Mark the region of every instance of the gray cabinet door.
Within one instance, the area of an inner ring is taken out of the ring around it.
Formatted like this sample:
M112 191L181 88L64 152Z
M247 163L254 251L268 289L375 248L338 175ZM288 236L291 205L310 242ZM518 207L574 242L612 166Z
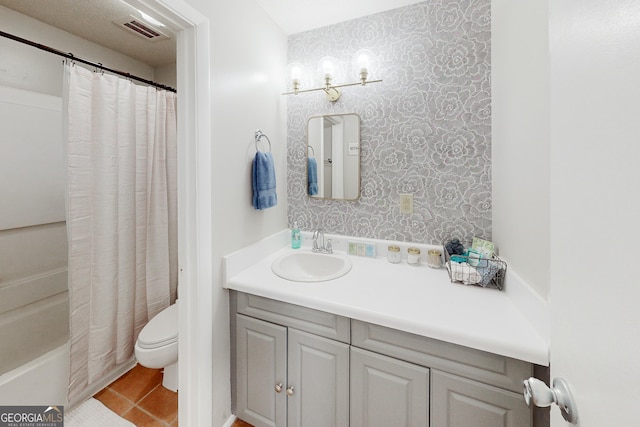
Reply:
M236 369L237 381L236 406L237 416L256 427L286 427L286 365L287 361L286 348L287 328L241 315L237 315L236 330ZM282 389L279 393L275 389L277 384L282 384Z
M431 411L431 422L433 427L531 427L531 413L521 394L515 393L446 373L432 370L431 381L432 390Z
M351 369L350 373L351 381L351 427L429 427L429 369L399 360L356 348L351 347ZM433 427L440 427L437 423Z
M288 427L349 427L349 345L317 336L290 328L288 332L288 390L292 390L292 394L288 396Z

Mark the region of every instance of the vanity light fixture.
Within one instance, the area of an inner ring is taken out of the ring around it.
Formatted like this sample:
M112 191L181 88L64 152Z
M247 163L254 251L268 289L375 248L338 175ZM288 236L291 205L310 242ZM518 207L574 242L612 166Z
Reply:
M365 84L382 82L382 80L368 80L369 56L364 52L357 55L357 66L360 70L359 74L360 82L340 84L336 85L332 84L332 80L334 73L334 65L330 59L323 59L321 63L321 67L324 78L324 86L310 89L300 89L300 81L302 73L302 68L298 63L290 65L290 71L293 91L284 93L282 95L296 95L300 93L318 91L324 91L329 101L335 102L341 97L341 92L339 88L358 85L365 86Z
M291 74L293 89L294 93L297 94L299 90L300 86L301 70L300 66L296 65L293 65L291 70Z

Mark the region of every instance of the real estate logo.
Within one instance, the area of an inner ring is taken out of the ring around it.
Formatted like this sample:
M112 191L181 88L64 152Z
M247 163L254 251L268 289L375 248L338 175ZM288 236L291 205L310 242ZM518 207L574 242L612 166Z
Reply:
M0 406L0 427L63 427L64 423L64 406Z

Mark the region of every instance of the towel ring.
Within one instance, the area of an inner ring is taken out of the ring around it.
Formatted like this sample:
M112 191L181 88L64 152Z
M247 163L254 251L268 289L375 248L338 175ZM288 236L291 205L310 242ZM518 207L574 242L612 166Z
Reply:
M271 148L271 143L267 135L265 134L260 130L256 130L255 135L255 140L256 150L257 152L261 151L258 149L258 143L263 137L267 139L269 146L269 152L271 152L272 146Z
M308 145L308 147L311 151L312 152L314 157L315 157L315 151L313 147L314 146Z

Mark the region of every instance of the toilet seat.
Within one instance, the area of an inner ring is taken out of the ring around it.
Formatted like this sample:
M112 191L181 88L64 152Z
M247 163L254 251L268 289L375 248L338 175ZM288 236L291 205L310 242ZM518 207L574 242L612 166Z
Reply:
M150 320L140 333L137 342L137 346L143 349L153 349L171 345L177 342L178 338L178 316L177 303L163 310Z

